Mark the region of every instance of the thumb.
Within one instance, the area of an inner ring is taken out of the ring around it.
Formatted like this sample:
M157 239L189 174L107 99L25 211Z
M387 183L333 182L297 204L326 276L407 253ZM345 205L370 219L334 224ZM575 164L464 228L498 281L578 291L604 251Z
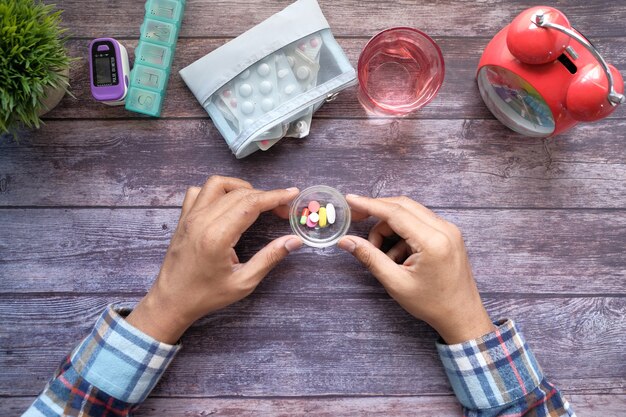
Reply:
M294 235L288 235L276 239L268 244L258 252L247 262L241 266L237 273L248 279L258 283L276 266L290 253L300 248L303 243L301 239Z
M380 250L367 240L356 236L349 235L344 237L338 242L338 246L342 249L350 253L358 260L385 286L390 283L393 273L399 266Z

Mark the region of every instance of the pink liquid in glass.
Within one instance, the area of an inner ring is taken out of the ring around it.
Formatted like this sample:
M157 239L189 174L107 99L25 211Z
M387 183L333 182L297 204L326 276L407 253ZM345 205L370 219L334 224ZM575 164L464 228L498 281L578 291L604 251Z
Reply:
M367 44L360 55L358 66L359 89L358 93L359 101L368 112L377 115L403 116L422 107L435 97L443 82L445 70L443 57L437 44L429 37L416 29L401 27L388 29L376 35Z

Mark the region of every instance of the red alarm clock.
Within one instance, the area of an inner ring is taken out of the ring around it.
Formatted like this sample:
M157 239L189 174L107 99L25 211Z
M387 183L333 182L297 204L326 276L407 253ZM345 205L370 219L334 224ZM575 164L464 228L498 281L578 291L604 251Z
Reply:
M506 126L523 135L538 137L548 137L564 132L578 123L599 120L611 114L618 105L625 102L623 78L616 68L606 62L591 43L571 26L565 15L555 8L539 6L525 10L489 42L480 60L477 73L478 86L483 99L493 114Z

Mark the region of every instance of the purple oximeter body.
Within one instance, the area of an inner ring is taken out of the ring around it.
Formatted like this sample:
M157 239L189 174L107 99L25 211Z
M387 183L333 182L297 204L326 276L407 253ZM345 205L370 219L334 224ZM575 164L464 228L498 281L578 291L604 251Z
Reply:
M99 38L94 40L90 43L89 50L90 77L91 81L90 85L92 94L95 99L112 105L123 104L128 88L129 78L129 68L127 51L119 42L112 38Z

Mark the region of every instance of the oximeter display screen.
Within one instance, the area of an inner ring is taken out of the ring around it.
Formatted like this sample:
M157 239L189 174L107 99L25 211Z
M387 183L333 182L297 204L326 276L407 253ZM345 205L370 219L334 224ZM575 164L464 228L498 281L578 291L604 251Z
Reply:
M95 63L96 83L97 85L112 84L112 77L111 66L109 57L95 57Z

